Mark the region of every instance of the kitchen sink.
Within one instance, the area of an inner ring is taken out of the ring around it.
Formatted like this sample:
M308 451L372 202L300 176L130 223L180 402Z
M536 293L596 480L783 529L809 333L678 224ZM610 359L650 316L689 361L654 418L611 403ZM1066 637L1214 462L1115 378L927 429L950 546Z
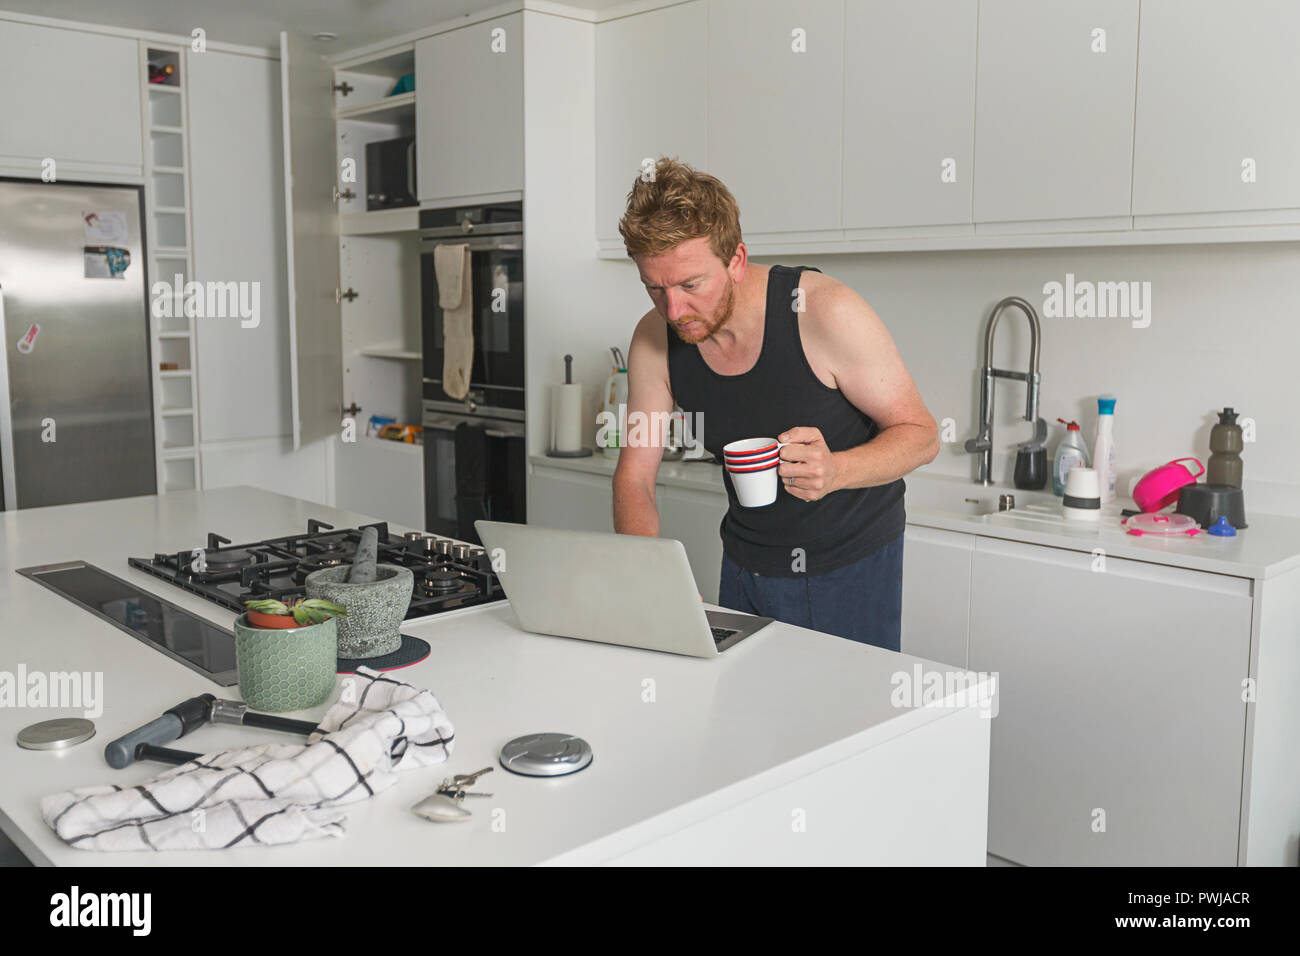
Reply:
M1053 504L1029 503L1022 506L1018 503L1014 509L1008 511L987 513L990 518L1004 519L1009 518L1046 522L1057 525L1065 521L1059 502Z
M999 514L999 496L1005 494L1013 495L1016 503L1015 513L1030 511L1036 516L1046 518L1054 511L1059 518L1060 501L1049 492L1024 491L1013 487L985 486L966 481L958 481L946 478L925 477L920 479L908 476L905 504L909 511L934 511L973 517Z

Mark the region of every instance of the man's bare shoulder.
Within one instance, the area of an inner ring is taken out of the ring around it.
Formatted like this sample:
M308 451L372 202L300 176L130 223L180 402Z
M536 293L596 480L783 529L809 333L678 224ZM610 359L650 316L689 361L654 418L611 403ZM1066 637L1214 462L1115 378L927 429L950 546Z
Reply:
M805 292L805 313L801 318L801 331L806 330L818 336L833 340L843 335L860 331L864 323L873 324L879 322L879 318L871 307L857 291L843 282L821 273L806 271L801 274L800 286Z
M632 340L632 347L636 348L639 344L657 353L666 353L667 342L665 322L656 310L652 308L638 320Z

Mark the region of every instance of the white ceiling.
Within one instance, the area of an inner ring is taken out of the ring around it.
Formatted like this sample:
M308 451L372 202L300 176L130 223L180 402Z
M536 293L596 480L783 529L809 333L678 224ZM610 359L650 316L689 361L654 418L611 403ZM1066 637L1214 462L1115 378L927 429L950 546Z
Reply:
M281 29L310 35L320 31L336 32L341 39L321 48L325 52L342 51L360 47L470 13L500 5L501 0L0 0L0 9L38 16L187 36L196 27L203 27L209 40L277 49ZM595 11L623 4L627 0L562 0L567 5Z

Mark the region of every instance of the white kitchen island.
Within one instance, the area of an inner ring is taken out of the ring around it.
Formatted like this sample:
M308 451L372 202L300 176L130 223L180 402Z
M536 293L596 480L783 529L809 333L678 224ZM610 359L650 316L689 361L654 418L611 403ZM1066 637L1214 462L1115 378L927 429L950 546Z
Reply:
M990 721L980 703L992 686L986 682L956 690L925 706L895 704L898 676L951 668L778 623L711 661L523 633L506 602L409 621L402 630L430 641L432 656L393 675L434 692L456 726L456 747L447 765L408 771L394 788L348 808L347 836L278 847L167 853L97 853L68 848L39 819L38 799L48 793L98 783L139 784L164 768L150 763L112 771L103 760L103 745L192 695L238 697L14 570L80 559L227 627L235 614L127 565L127 558L202 546L210 530L239 543L304 530L310 517L348 528L374 519L247 487L3 513L0 521L0 672L103 672L104 698L96 737L63 753L21 750L14 741L22 726L79 711L0 707L0 828L31 861L49 865L245 865L806 864L986 864ZM578 774L554 779L524 778L499 768L479 782L493 797L466 801L474 816L463 824L428 823L408 810L449 775L495 765L498 748L516 735L557 730L582 736L593 746L594 762ZM218 724L204 727L171 746L200 752L294 738L271 732ZM609 613L654 614L654 608L610 608ZM324 706L296 716L320 718Z

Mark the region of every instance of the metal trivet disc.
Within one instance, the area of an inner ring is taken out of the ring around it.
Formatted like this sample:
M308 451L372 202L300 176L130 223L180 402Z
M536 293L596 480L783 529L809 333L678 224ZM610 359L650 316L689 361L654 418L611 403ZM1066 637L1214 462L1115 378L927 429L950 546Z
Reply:
M558 733L543 733L521 736L510 741L501 748L500 762L505 769L521 775L550 777L574 773L587 767L593 760L593 750L586 741L573 735Z
M58 718L33 724L21 729L17 736L17 744L24 749L37 750L60 750L72 747L93 737L96 731L95 725L91 720L80 718Z

